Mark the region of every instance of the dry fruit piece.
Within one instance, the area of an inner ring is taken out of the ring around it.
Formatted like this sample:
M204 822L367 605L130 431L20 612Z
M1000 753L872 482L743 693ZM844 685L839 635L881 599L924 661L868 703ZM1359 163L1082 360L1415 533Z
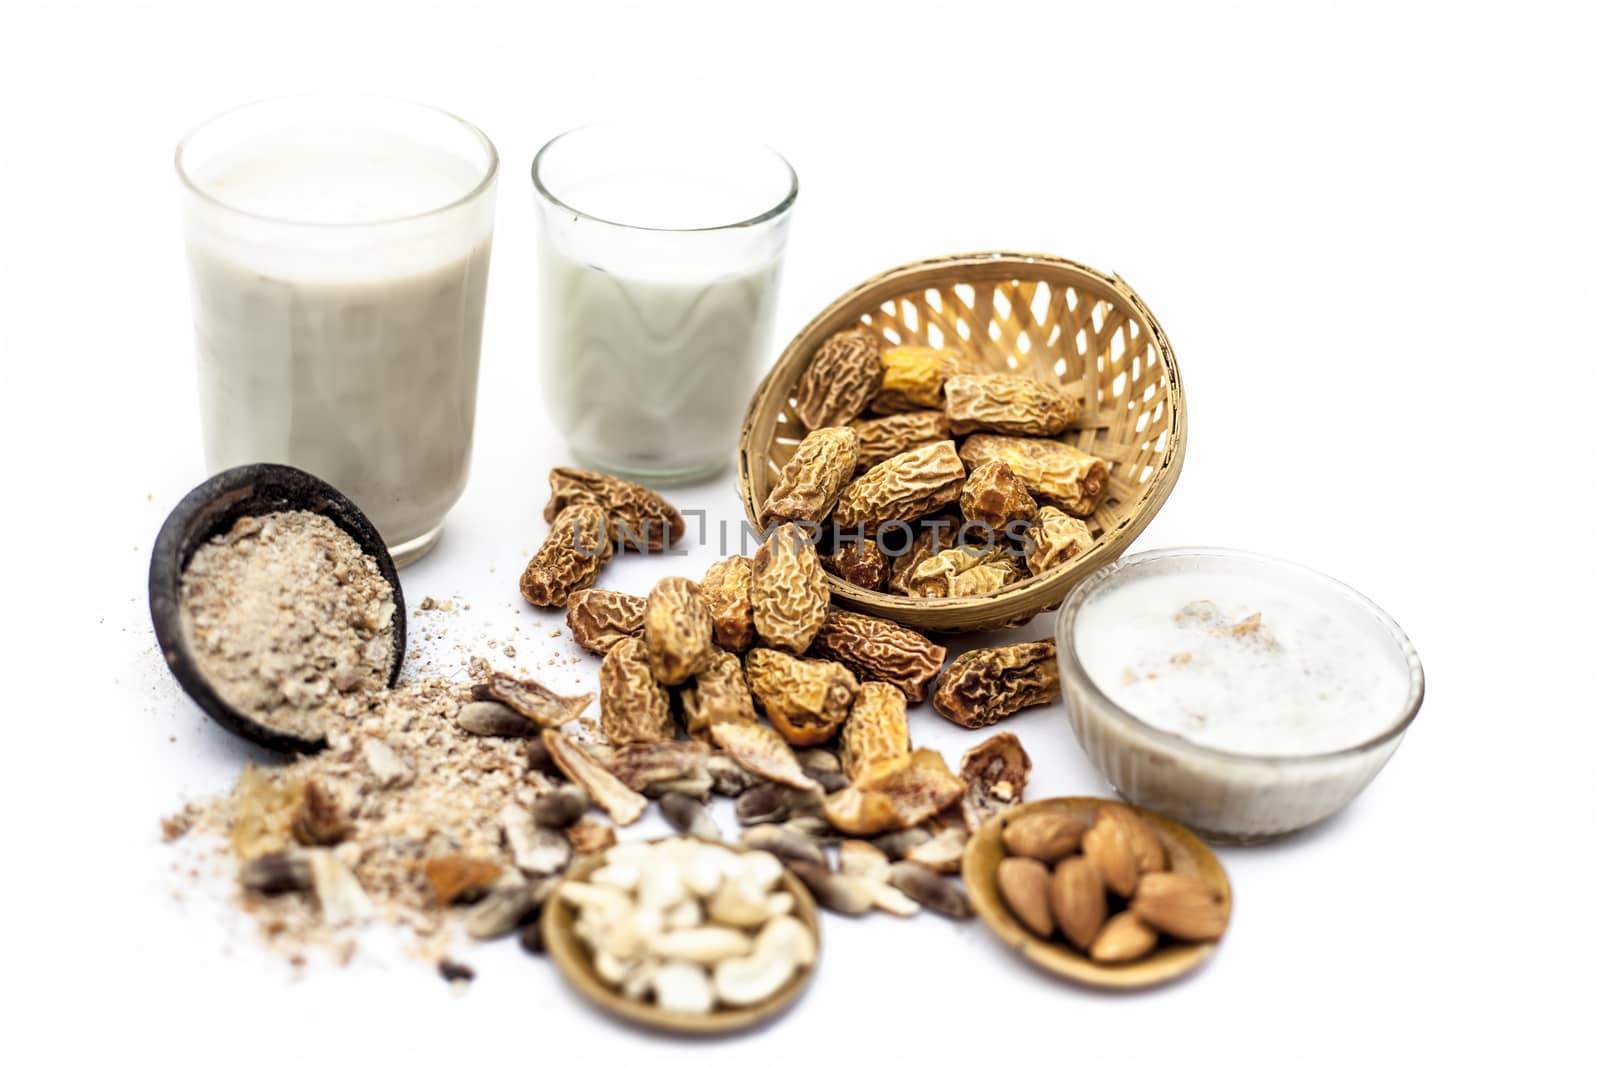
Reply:
M960 767L960 775L968 784L968 790L962 800L961 813L966 829L974 834L988 820L1020 802L1031 771L1031 761L1017 737L1008 731L994 735L969 750L963 757Z
M805 773L789 743L774 730L757 722L725 721L711 724L712 739L740 766L755 776L793 788L814 793L819 788Z
M591 504L576 504L562 510L553 520L546 540L527 565L520 579L520 590L526 600L539 607L565 607L572 592L592 586L604 564L611 558L613 547L606 513L599 507Z
M862 527L874 534L884 524L921 518L957 500L966 475L966 469L952 442L945 441L925 446L893 457L873 467L846 487L835 508L834 519L838 526L848 529Z
M571 468L554 468L549 474L551 497L545 508L544 518L551 523L562 510L576 504L596 505L610 518L609 531L617 546L641 550L660 551L676 543L685 533L684 520L679 512L661 496L638 484L603 474Z
M958 656L941 677L935 689L933 701L936 710L952 722L970 729L988 726L1022 709L1052 701L1059 693L1059 678L1054 639L973 650Z
M658 581L647 598L644 631L644 642L648 651L650 668L656 680L665 685L679 685L708 666L715 652L712 617L696 583L686 577L671 576Z
M942 756L934 750L920 749L906 755L873 764L861 773L848 788L825 799L823 810L829 822L843 832L857 836L869 836L921 824L959 799L967 787L963 780L950 772Z
M628 637L617 643L606 655L599 671L600 699L600 728L607 740L613 745L627 745L652 741L671 741L675 736L676 726L671 713L669 692L654 678L647 648L641 639Z
M858 689L857 678L839 663L822 660L803 660L773 649L758 648L751 650L746 659L746 677L752 696L775 728L791 745L819 745L831 739L846 719Z
M874 591L882 591L887 583L891 566L889 558L874 538L841 537L833 552L819 556L824 569L852 585Z
M736 555L717 561L710 566L700 584L701 593L711 614L714 640L719 647L740 655L755 643L757 636L753 618L752 595L753 562L750 558Z
M961 355L954 351L914 345L904 345L887 349L881 353L882 380L879 392L872 402L872 411L885 413L910 411L929 408L940 409L944 406L944 392L947 380L963 369L964 361Z
M618 778L583 751L574 741L554 730L547 729L541 736L550 757L569 780L585 789L593 800L619 825L629 825L643 815L648 803L645 797L624 785Z
M930 410L900 413L873 419L858 420L850 424L858 436L856 471L861 472L893 456L925 445L951 440L948 422L942 410Z
M300 805L291 822L291 832L296 841L305 846L329 846L339 843L352 831L352 825L337 795L315 779L307 779Z
M1038 511L1037 520L1027 533L1025 559L1030 573L1037 575L1071 560L1088 551L1093 545L1093 534L1086 523L1052 506L1047 505Z
M287 781L272 772L248 765L239 777L231 793L232 821L230 841L240 861L249 861L264 855L285 850L292 840L292 826L303 800L305 785L303 781Z
M990 547L975 547L965 546L948 549L926 559L913 570L906 582L910 596L925 598L967 597L988 595L1026 576L1006 548L997 545Z
M838 332L823 342L810 361L800 380L795 396L795 410L801 422L809 430L846 424L863 412L879 387L883 371L878 357L882 346L877 335L862 327L855 327Z
M1070 943L1081 950L1086 950L1095 940L1106 920L1108 910L1105 888L1093 865L1082 856L1072 856L1057 864L1052 875L1050 889L1051 910L1057 925Z
M1034 934L1048 939L1054 932L1055 922L1050 906L1050 870L1039 861L1024 857L1010 856L1001 860L996 871L997 887L1002 898L1013 915Z
M440 903L447 905L483 893L500 877L502 870L500 863L459 853L428 859L423 865L423 872Z
M956 524L930 524L921 525L914 535L912 541L901 554L893 558L888 585L889 592L910 596L910 578L920 564L950 545L955 538Z
M1081 840L1082 855L1094 866L1102 881L1109 890L1124 898L1131 897L1140 879L1137 860L1122 824L1115 819L1100 816Z
M494 701L510 708L531 722L542 728L559 727L577 718L593 699L593 694L561 696L534 679L516 677L500 672L493 672L482 682L473 686L471 694L475 701Z
M959 881L944 877L915 863L898 862L891 867L888 883L922 906L956 920L967 920L973 915L973 909L965 888Z
M857 463L858 440L856 431L846 426L826 426L811 432L800 442L792 456L782 469L762 508L760 519L763 528L782 522L820 523L832 510L839 495L852 477Z
M861 684L848 717L839 734L839 757L843 773L853 779L876 763L909 754L910 744L906 697L901 691L884 682L868 681Z
M754 626L763 640L772 647L799 654L808 648L826 616L829 599L827 580L811 538L798 525L784 524L772 530L753 560L751 593Z
M617 843L614 827L590 816L585 816L564 829L567 837L575 852L582 854L590 854L608 849Z
M606 762L606 769L628 788L642 793L652 786L686 778L702 767L710 753L707 746L694 742L667 740L621 745Z
M1139 875L1165 870L1167 866L1167 857L1165 847L1149 823L1132 808L1120 803L1107 803L1100 806L1097 815L1097 820L1109 819L1120 824L1134 857Z
M1034 858L1046 864L1053 864L1078 850L1082 838L1092 824L1093 816L1079 809L1034 811L1009 821L1002 831L1002 842L1010 854Z
M709 666L696 676L692 686L681 693L686 731L692 739L708 743L712 741L711 726L718 721L758 721L746 680L742 663L735 654L718 649Z
M1105 461L1059 441L1041 438L1014 437L975 433L961 445L960 456L971 468L993 460L1002 460L1020 478L1034 498L1042 504L1051 504L1078 518L1091 517L1109 485L1110 471Z
M603 656L622 639L642 637L646 602L644 598L618 592L591 588L574 592L568 598L566 623L576 642L586 650Z
M978 432L998 433L1034 437L1049 437L1063 432L1080 411L1080 402L1056 386L1017 374L994 373L953 375L945 384L945 410L953 434L958 436Z
M1142 876L1130 904L1131 911L1155 929L1181 940L1214 940L1223 936L1228 922L1228 907L1221 891L1195 877L1169 872L1155 872Z
M899 689L910 703L920 703L925 699L927 688L944 663L947 649L914 631L890 621L858 613L834 609L829 611L809 650L812 655L844 664L860 679L887 682Z
M984 524L995 538L1006 536L1012 523L1032 523L1039 513L1038 505L1028 493L1026 487L1003 461L994 460L974 466L963 487L959 503L963 517L970 523Z
M1101 963L1122 963L1141 958L1155 948L1159 935L1131 911L1124 911L1110 917L1088 950L1092 960Z

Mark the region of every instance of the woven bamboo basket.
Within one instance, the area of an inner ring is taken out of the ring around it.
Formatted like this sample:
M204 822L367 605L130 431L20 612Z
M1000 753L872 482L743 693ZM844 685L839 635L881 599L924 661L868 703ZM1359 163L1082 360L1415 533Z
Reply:
M760 505L806 431L793 410L798 381L816 348L833 333L859 323L879 333L887 345L917 344L958 350L984 367L1057 381L1083 402L1082 418L1058 439L1105 459L1112 471L1108 491L1088 524L1096 539L1091 549L1065 564L982 597L923 599L865 590L829 575L834 603L928 632L966 632L1018 625L1059 605L1077 581L1120 556L1152 519L1175 487L1186 445L1185 403L1178 368L1164 331L1138 295L1119 278L1068 260L1048 255L994 252L941 257L898 267L863 282L831 303L790 342L758 389L747 411L740 442L739 489L750 521L758 526Z

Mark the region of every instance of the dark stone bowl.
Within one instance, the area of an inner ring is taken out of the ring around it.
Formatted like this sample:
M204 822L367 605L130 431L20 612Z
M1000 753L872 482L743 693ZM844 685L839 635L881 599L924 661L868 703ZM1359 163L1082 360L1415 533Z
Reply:
M353 538L365 554L375 559L382 575L391 587L395 606L392 661L388 681L393 686L403 663L406 641L406 612L401 586L392 558L373 524L351 500L323 481L299 469L278 464L252 464L224 470L190 491L168 516L154 544L149 573L149 602L155 633L167 663L184 691L216 722L233 733L280 752L311 753L325 747L325 740L286 734L249 717L223 700L199 670L183 637L180 615L181 575L198 548L209 539L228 530L238 518L282 511L305 511L323 515Z

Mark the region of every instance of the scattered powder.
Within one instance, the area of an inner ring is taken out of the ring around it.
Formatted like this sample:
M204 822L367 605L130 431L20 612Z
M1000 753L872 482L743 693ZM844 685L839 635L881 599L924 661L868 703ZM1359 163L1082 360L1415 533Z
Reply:
M184 572L181 585L181 626L197 666L221 698L243 714L283 733L319 738L324 732L323 705L332 697L381 690L387 682L393 646L394 596L375 561L363 553L354 540L326 517L299 511L240 518L230 530L200 547Z
M471 700L469 684L425 679L382 692L336 697L329 706L328 748L278 768L248 767L230 793L192 806L181 815L198 833L227 839L240 863L278 852L332 860L352 874L367 902L331 918L316 891L268 895L240 887L235 903L256 917L268 946L294 960L316 945L346 956L354 950L348 936L367 917L410 929L417 936L413 951L429 961L442 959L464 909L443 904L423 871L430 860L458 857L498 864L509 878L518 878L511 854L503 842L499 812L509 804L523 810L554 783L530 765L529 740L479 737L455 726L456 713ZM307 824L336 827L337 841L307 848Z

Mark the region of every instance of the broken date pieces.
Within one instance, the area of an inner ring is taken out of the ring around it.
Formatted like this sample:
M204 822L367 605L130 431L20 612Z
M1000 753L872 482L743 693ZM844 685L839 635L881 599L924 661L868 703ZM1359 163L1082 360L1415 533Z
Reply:
M646 798L628 787L581 749L573 740L554 730L545 730L541 736L551 758L569 780L585 789L593 800L619 825L630 825L642 816L648 804Z
M1031 496L1041 504L1051 504L1073 516L1084 518L1091 516L1103 497L1109 484L1109 468L1105 461L1057 440L978 433L967 438L960 448L960 458L971 468L995 460L1003 461L1027 488Z
M966 790L966 783L950 771L939 753L930 749L919 749L911 753L873 764L857 776L851 786L828 797L824 803L824 815L833 826L852 836L869 836L919 825L957 801Z
M869 681L861 684L851 711L840 732L839 756L842 772L852 780L874 765L903 756L911 751L906 697L900 690L884 682Z
M934 708L943 716L958 725L972 729L988 726L1025 708L1050 702L1059 694L1059 678L1054 639L972 650L957 657L939 679L933 695Z
M717 649L709 666L696 676L692 685L680 692L686 731L692 739L708 743L712 740L711 725L723 721L740 721L755 722L757 718L741 662L737 655Z
M516 677L496 671L472 688L472 695L475 701L494 701L508 707L541 728L555 728L575 720L593 699L592 694L561 696L535 680Z

